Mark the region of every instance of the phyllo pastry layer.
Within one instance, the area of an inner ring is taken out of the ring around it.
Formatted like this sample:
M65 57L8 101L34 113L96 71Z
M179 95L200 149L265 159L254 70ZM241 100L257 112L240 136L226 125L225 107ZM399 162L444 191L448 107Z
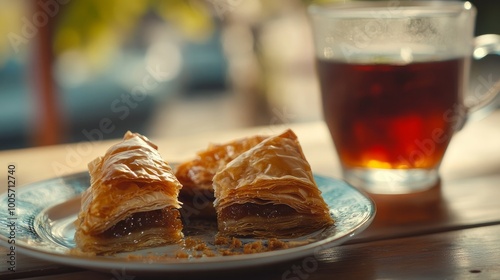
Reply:
M88 166L91 179L89 188L83 193L81 209L76 222L76 228L75 239L78 251L99 254L111 254L123 251L132 251L148 247L179 242L183 238L179 209L181 205L177 198L181 185L175 177L171 168L161 157L156 146L145 137L136 133L127 132L124 136L123 141L111 147L104 156L94 159Z
M255 136L238 139L222 144L210 144L206 150L198 152L194 159L184 162L178 165L175 171L176 177L183 186L180 192L179 198L182 202L187 213L196 217L215 217L215 211L213 207L214 193L212 185L212 180L217 171L225 167L227 163L264 140L266 136L255 135Z
M230 162L213 177L213 185L216 197L214 204L217 214L218 229L220 234L232 236L263 237L276 237L281 238L301 236L333 224L333 220L317 186L314 180L311 168L304 155L296 135L290 129L281 134L267 139L243 153Z

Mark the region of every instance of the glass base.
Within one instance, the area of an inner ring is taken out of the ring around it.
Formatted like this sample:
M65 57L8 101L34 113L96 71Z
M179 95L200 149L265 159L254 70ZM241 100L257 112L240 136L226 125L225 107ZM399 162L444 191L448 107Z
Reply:
M437 170L433 169L374 169L357 168L353 169L345 169L343 172L343 176L346 181L355 186L363 189L370 193L379 194L408 194L426 190L431 188L437 184L439 180L439 175Z

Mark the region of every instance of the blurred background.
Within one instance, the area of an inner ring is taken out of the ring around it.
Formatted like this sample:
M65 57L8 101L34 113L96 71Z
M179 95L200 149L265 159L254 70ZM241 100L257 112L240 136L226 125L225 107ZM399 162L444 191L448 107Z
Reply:
M0 0L0 149L7 149L121 137L127 129L154 137L188 135L208 130L217 130L262 125L276 125L322 119L320 95L316 79L312 41L305 9L311 1L301 0L157 0L132 1L108 0ZM478 9L476 35L491 33L500 34L500 1L477 0L471 1ZM471 75L471 88L476 89L500 78L500 58L492 56L479 63L474 63Z

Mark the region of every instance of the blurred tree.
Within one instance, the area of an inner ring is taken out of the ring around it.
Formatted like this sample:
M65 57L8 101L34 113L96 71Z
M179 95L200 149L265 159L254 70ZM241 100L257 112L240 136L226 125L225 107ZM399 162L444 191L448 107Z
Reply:
M186 38L194 40L207 37L213 30L213 24L210 13L202 1L156 0L134 1L109 0L105 1L95 0L76 0L68 3L63 12L59 15L54 30L54 50L55 56L71 49L79 49L89 61L90 65L99 67L106 64L112 53L133 33L139 22L148 12L153 12L166 21L176 26Z

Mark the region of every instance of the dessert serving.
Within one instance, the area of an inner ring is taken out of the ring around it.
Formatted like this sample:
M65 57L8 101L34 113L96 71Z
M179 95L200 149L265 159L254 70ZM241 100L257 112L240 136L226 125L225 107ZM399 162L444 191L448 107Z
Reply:
M197 218L212 218L206 219L219 237L282 238L300 237L334 224L327 204L322 197L296 135L290 129L276 136L254 136L235 140L224 144L210 145L208 149L198 153L196 158L179 165L174 173L171 167L161 157L155 144L140 134L127 132L122 141L112 146L105 154L89 163L90 187L82 194L80 211L75 226L75 253L85 253L105 255L181 242L185 247L193 230L181 208L180 193L188 204L199 195L204 195L209 200L205 209L201 209ZM186 224L187 239L183 239L183 220ZM235 254L226 250L222 254Z
M132 251L144 248L179 242L183 238L179 209L181 205L177 198L181 185L175 177L171 168L161 157L156 146L145 137L136 133L127 132L124 136L123 141L111 147L104 156L97 158L88 164L91 181L90 187L82 194L81 209L75 223L76 231L75 236L76 250L80 252L105 255L125 251Z
M266 139L240 155L230 162L213 177L213 185L215 196L214 206L217 213L218 232L223 235L257 237L257 238L272 237L284 238L301 236L318 230L334 223L328 208L314 180L311 168L304 155L296 135L290 129L281 134Z

